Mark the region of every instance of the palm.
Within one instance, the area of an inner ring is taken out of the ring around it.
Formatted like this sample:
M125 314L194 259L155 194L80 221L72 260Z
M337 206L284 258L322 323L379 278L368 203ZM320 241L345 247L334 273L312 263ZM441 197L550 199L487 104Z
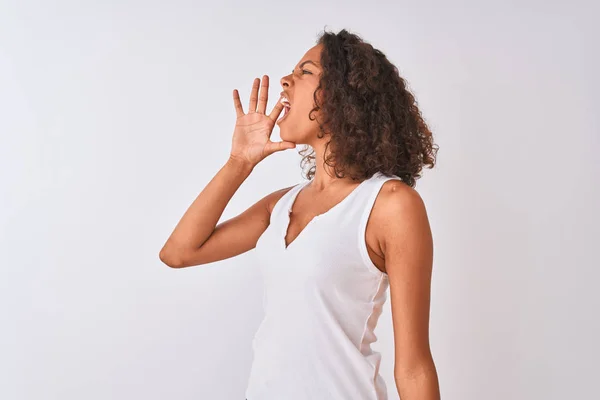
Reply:
M256 113L245 114L237 118L232 141L232 150L234 149L241 154L244 159L255 164L267 156L268 151L267 147L268 143L272 143L270 137L275 122L266 115L255 112Z
M260 80L257 77L254 81L250 98L250 104L248 113L244 113L240 100L238 91L234 90L233 95L237 118L232 141L232 145L231 156L239 159L252 165L255 165L267 156L275 152L295 147L295 143L282 141L280 142L271 142L270 137L276 121L283 108L282 104L278 101L269 115L265 114L266 106L268 99L268 76L264 75L259 98L258 93Z

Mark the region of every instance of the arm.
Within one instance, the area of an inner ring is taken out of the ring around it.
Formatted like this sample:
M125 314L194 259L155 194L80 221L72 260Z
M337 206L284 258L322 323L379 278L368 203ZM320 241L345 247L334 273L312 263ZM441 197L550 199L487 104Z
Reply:
M259 238L270 223L270 214L274 203L292 187L289 187L275 191L259 200L242 213L215 226L226 206L241 184L249 174L249 169L233 161L229 160L192 203L161 250L159 257L164 263L173 268L181 268L210 263L236 256L254 248Z
M261 82L257 77L253 82L248 113L244 113L237 89L232 92L236 114L236 124L232 140L232 148L229 159L194 201L183 216L159 253L160 260L172 268L179 268L208 263L235 256L255 247L257 240L269 224L270 218L270 203L283 194L278 191L260 200L243 213L215 227L230 199L258 163L270 154L295 147L295 143L282 141L272 143L270 136L276 121L283 108L282 104L278 101L269 115L266 114L269 80L268 76L264 75L259 97L259 86Z
M253 167L230 158L197 197L185 213L164 245L159 254L160 260L172 268L178 268L201 264L227 258L239 254L252 248L252 238L261 233L261 227L268 223L268 211L264 199L258 202L232 221L227 221L225 230L221 223L218 236L223 239L223 230L227 239L215 240L216 225L226 206L234 194L252 171ZM246 230L254 234L246 236ZM210 251L204 251L208 247Z
M402 400L440 400L440 395L438 377L430 349L429 334L430 291L433 257L433 242L425 206L419 194L413 189L401 182L392 181L383 193L381 210L382 248L385 258L385 266L389 279L395 349L394 375L397 388Z

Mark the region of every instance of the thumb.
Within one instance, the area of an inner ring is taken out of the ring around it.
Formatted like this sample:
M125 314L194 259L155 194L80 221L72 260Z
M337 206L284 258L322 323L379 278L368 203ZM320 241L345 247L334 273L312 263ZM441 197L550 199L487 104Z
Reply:
M286 141L272 142L271 141L267 143L267 150L268 154L271 154L278 151L282 151L288 149L292 149L296 147L296 143Z

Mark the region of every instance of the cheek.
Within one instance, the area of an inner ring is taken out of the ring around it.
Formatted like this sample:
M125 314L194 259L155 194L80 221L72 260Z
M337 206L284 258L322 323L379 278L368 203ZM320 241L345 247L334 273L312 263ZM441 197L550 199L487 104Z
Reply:
M319 110L312 111L316 106L316 105L312 96L312 91L311 94L305 98L303 100L301 104L299 104L296 110L298 112L300 119L305 120L307 123L316 124L318 123L313 119L319 118L321 111ZM309 116L309 114L313 118L312 122Z
M295 92L297 94L296 96L300 101L304 108L312 109L316 106L315 101L315 95L320 104L321 102L320 98L321 94L319 93L315 93L317 87L312 84L307 84L302 87L297 89Z
M303 126L306 127L318 126L318 120L320 120L319 115L319 111L312 111L315 105L311 104L307 104L300 109L295 110L297 113L295 117L296 122L297 122Z

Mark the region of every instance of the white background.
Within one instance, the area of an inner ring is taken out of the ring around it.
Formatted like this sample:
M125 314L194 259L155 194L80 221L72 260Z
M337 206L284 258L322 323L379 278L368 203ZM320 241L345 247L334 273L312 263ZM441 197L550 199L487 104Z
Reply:
M183 1L0 1L0 399L188 399L243 400L251 361L251 340L262 316L262 283L252 251L217 263L178 270L168 268L157 258L160 248L188 206L228 157L235 118L231 92L238 87L246 108L252 79L268 73L272 84L269 111L281 89L279 82L314 44L320 30L349 28L386 53L409 83L440 147L437 168L425 171L417 187L427 205L435 243L431 314L431 344L444 400L591 399L597 394L599 321L600 157L598 23L598 7L589 2L506 1L416 2L367 1L221 2ZM232 218L267 193L302 181L298 150L289 150L267 157L239 189L221 218ZM388 302L376 331L380 340L373 347L383 353L382 370L392 400L398 398L393 378L393 336Z

